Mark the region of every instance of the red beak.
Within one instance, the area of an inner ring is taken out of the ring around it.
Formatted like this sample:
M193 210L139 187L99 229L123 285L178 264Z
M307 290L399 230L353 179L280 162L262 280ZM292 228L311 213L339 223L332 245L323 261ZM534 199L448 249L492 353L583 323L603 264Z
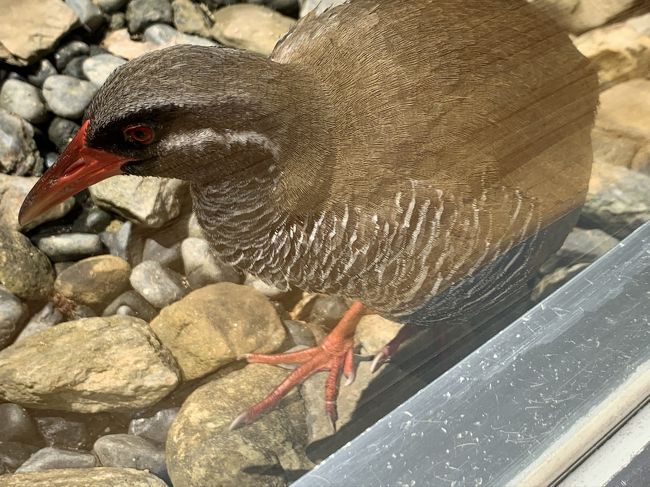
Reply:
M89 120L86 120L74 138L69 144L54 165L45 173L31 190L24 201L19 213L19 221L21 226L25 226L51 207L62 202L86 188L102 180L122 173L121 168L130 159L101 150L88 147L86 143L86 136Z

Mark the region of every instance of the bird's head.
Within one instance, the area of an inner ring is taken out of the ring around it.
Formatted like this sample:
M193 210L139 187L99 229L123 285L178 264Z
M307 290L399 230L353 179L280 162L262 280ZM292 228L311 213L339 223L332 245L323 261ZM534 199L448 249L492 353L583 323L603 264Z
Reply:
M280 155L288 124L281 114L289 112L290 97L279 92L283 84L286 68L263 57L232 49L192 46L176 46L147 54L118 68L100 89L87 109L81 128L54 165L40 179L24 201L19 217L21 224L25 225L51 207L95 183L115 175L124 174L178 178L191 181L218 180L240 173L273 165Z

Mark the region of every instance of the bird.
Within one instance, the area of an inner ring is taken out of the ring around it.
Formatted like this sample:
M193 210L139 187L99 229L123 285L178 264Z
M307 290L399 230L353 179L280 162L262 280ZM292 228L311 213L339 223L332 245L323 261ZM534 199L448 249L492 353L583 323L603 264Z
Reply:
M118 174L172 178L189 181L194 211L213 251L221 260L283 290L293 288L345 297L351 306L320 346L292 353L248 356L248 362L298 364L279 386L233 421L232 428L246 426L275 405L294 387L315 372L326 371L326 413L336 423L336 398L341 377L354 378L354 330L362 316L371 312L408 325L404 330L427 326L451 326L454 320L498 309L560 245L576 221L587 192L592 160L590 133L598 102L598 77L591 63L578 52L554 18L537 4L519 0L350 0L316 15L307 14L280 40L269 57L231 48L180 45L145 54L117 68L98 91L86 111L81 128L54 165L41 178L23 202L19 217L24 225L46 209L97 182ZM410 334L406 331L383 350L382 361Z

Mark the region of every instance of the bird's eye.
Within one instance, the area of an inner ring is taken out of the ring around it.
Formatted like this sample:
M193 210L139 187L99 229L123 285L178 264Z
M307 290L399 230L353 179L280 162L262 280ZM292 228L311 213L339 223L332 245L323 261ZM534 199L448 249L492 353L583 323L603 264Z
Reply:
M149 125L139 124L130 126L124 129L123 133L126 140L130 142L133 142L145 145L147 145L154 141L154 131Z

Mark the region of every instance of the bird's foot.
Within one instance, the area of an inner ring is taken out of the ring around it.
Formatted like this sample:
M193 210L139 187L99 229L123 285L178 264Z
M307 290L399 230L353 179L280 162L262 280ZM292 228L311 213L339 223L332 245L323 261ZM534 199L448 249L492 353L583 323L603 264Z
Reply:
M371 372L374 373L385 363L389 361L403 343L421 330L419 327L411 325L406 325L402 327L394 338L376 354L371 365Z
M353 351L354 345L354 331L359 320L364 313L363 305L359 303L354 303L338 324L319 346L295 352L271 355L251 354L246 356L249 363L280 364L299 364L280 385L275 388L266 398L254 405L235 419L229 428L233 430L253 422L265 412L276 406L289 391L316 372L325 371L329 372L326 382L325 389L326 412L334 428L338 417L336 402L341 375L346 377L346 385L351 384L355 376L355 368Z

